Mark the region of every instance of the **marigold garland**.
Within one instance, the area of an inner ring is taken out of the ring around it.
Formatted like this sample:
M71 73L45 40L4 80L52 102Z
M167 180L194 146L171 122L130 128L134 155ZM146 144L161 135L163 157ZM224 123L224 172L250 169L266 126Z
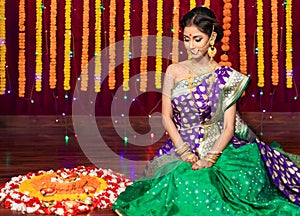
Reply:
M95 92L100 92L101 90L101 80L102 82L101 75L101 32L101 23L102 9L101 0L96 0L95 3L95 46L95 55L97 56L95 59L95 75L94 73L95 79L95 83L94 88Z
M292 54L293 50L292 43L292 0L286 0L286 87L288 88L292 88L293 82L293 77Z
M64 90L68 91L69 90L71 89L70 83L71 75L71 59L73 55L72 51L71 50L71 37L72 39L71 30L71 16L72 0L66 0L65 3L65 30L64 37L65 35L64 42L64 86Z
M148 33L149 35L148 27L148 23L149 17L148 13L149 11L149 7L148 0L143 0L142 3L142 29L141 48L140 68L140 91L142 92L146 92L147 86L147 69L148 63L147 59L148 49Z
M223 53L221 56L221 60L219 63L220 65L225 66L231 67L232 63L229 60L227 52L229 51L230 47L229 43L230 41L231 29L230 31L231 26L230 21L231 23L231 11L232 7L231 0L223 0L224 4L223 9L223 22L224 36L222 39L222 44L221 48L223 52Z
M35 88L37 92L40 92L42 89L42 72L43 68L42 61L42 38L43 18L43 11L44 5L42 4L42 0L36 0L36 52L35 50L36 57L35 61L36 63L35 82Z
M204 6L208 8L210 8L210 0L205 0L204 2Z
M190 0L190 10L196 7L196 0Z
M130 90L129 86L130 70L130 26L130 14L131 0L124 0L124 32L123 39L124 37L123 52L123 91L128 91Z
M271 43L272 49L271 47L272 59L272 76L271 74L272 85L277 86L279 81L279 72L278 53L278 1L276 0L272 0L271 5L271 12L272 16L271 18L272 24L271 22L272 36Z
M173 63L177 63L179 59L179 39L179 13L180 1L178 0L174 0L173 9L173 26L172 30L173 34L172 47L172 61Z
M56 59L57 55L57 39L56 35L57 31L57 26L56 22L57 16L57 0L51 0L50 11L50 56L49 81L50 89L55 89L56 87L57 80L56 75L56 67L57 63Z
M25 9L25 0L20 0L19 5L19 21L18 26L19 24L19 47L18 66L19 75L18 82L18 93L19 97L23 97L25 96L26 76L26 70L25 63L26 65L25 50L25 28L26 30L25 23L26 16ZM2 3L0 7L2 7L3 4Z
M239 33L240 55L240 72L246 75L247 73L247 59L246 44L246 40L245 21L245 2L244 0L240 0L239 3Z
M87 91L88 85L88 71L89 51L89 6L89 0L84 0L83 3L83 23L82 42L82 46L81 65L81 91ZM97 17L95 17L96 19L97 21ZM97 10L97 8L94 9Z
M6 30L6 26L5 21L6 23L5 12L5 0L1 0L0 5L0 41L1 39L0 44L0 95L1 95L5 94L6 86Z
M264 36L263 23L263 1L261 0L257 0L257 52L258 50L257 57L257 71L258 81L257 86L260 87L264 87L265 80L264 77L264 41L263 34Z
M109 15L109 68L108 81L108 85L110 90L114 90L115 89L116 79L115 75L116 59L116 40L115 36L116 28L116 0L112 0L110 1L109 10L110 10Z
M157 0L157 22L156 27L157 31L156 46L156 64L155 81L155 85L157 89L161 89L161 83L162 65L162 53L163 55L162 48L162 44L163 26L163 1L161 0Z

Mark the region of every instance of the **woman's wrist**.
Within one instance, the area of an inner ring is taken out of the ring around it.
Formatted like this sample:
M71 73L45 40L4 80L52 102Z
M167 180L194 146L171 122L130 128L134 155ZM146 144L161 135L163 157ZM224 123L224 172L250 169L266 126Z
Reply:
M222 153L222 151L216 150L211 150L207 153L213 154L217 154L221 155Z
M195 158L196 156L198 160L198 157L194 154L191 152L190 145L188 142L185 142L177 148L176 149L175 151L178 156L184 161L193 161L197 159Z
M212 150L208 152L203 158L203 160L210 162L213 164L215 164L222 153L222 151L218 151Z
M180 156L187 152L190 152L190 146L188 142L183 142L183 144L181 144L178 148L177 146L175 151L177 155L178 154Z

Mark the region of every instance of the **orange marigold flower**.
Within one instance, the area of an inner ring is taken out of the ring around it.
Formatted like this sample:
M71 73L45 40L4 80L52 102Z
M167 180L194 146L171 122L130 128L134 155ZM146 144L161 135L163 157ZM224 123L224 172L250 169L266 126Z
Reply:
M231 9L232 8L232 4L230 3L225 3L224 6L225 9Z
M223 22L226 23L232 22L231 21L231 17L229 16L227 16L223 18Z
M228 51L230 48L230 46L226 44L223 44L222 47L223 52L224 51Z
M228 28L227 30L224 30L223 34L224 32L224 37L229 37L231 34L231 32Z
M223 25L223 29L229 29L231 26L231 24L229 23L224 23Z
M228 55L223 54L223 56L222 54L220 58L222 62L223 60L224 62L228 61Z
M223 15L226 16L231 16L231 10L229 9L224 9L223 11Z
M230 39L229 37L225 36L224 36L221 41L223 43L228 43Z

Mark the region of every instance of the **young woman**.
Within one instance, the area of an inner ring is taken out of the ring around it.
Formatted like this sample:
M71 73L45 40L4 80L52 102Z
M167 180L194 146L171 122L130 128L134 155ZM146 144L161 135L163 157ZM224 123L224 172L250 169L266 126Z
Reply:
M146 172L146 177L136 181L121 194L113 205L113 209L120 215L132 216L137 215L178 216L191 215L300 215L300 172L297 164L290 159L288 154L269 147L259 140L239 117L236 111L236 102L244 90L249 80L247 76L245 76L231 68L218 65L213 59L216 51L214 44L222 39L223 31L213 12L206 7L197 7L185 15L180 23L183 31L184 43L191 59L175 64L170 65L167 69L165 78L162 105L163 122L170 138L159 151L157 156L150 162ZM299 156L292 156L299 161Z

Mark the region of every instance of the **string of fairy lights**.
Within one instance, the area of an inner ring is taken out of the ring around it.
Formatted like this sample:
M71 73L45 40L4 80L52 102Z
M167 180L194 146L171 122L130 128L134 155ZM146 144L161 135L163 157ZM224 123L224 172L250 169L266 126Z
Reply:
M109 15L107 26L104 22L103 15L105 8L103 0L82 0L82 34L80 64L74 63L74 39L72 34L73 28L72 24L76 10L72 0L64 0L64 30L57 31L61 17L57 16L58 6L58 0L49 0L49 21L46 18L46 9L44 0L35 0L35 55L34 86L30 88L29 72L27 67L31 60L26 58L27 40L27 25L31 25L27 20L31 15L26 13L27 5L25 0L19 0L18 11L18 90L13 91L8 72L7 53L6 22L6 0L0 0L0 95L13 93L33 104L33 91L40 92L47 88L44 84L49 84L50 89L54 90L62 88L66 92L64 98L69 101L69 93L72 89L72 79L77 78L80 82L80 91L87 91L91 87L96 92L101 92L102 75L101 52L108 45L108 89L112 91L116 90L116 59L117 55L115 43L121 38L116 38L117 25L123 23L123 60L122 71L124 100L127 100L126 92L130 90L129 80L133 69L130 66L132 53L131 46L132 29L134 21L132 8L133 0L124 0L123 11L123 17L117 16L118 7L115 0L110 0L107 4L106 15ZM293 58L293 0L271 0L271 8L264 7L264 0L257 0L252 7L256 9L256 25L254 54L256 58L257 85L259 89L259 99L261 103L267 78L271 80L272 86L276 88L284 77L286 89L295 88L294 100L298 100L298 90L294 79ZM162 88L163 55L163 35L173 37L171 56L173 62L179 62L181 53L178 42L180 33L179 22L183 12L180 0L174 0L170 3L173 7L170 25L170 31L165 31L164 7L168 4L162 0L156 0L156 20L155 27L156 31L155 86L158 90ZM148 58L149 12L151 6L149 0L142 0L141 23L141 55L139 67L140 78L135 81L139 84L139 92L146 92L149 80L147 71L149 66ZM247 24L245 0L239 0L238 7L238 17L239 61L240 71L244 74L253 76L253 72L249 72L248 57L251 53L247 52L247 41L246 28ZM236 7L231 0L223 0L222 19L224 34L221 47L220 64L231 66L230 40L232 36L231 28L232 18L232 8ZM267 39L263 33L266 28L271 29L271 78L266 77L265 64L268 60L264 52L265 48L264 43ZM59 75L58 64L59 38L63 31L63 81ZM214 1L206 0L189 0L189 9L202 5L209 8L213 7ZM89 82L89 73L88 64L91 59L89 53L93 49L95 59L94 66L93 82ZM279 55L284 56L285 66L285 74L279 73ZM263 22L265 10L270 10L271 16L271 23L269 27ZM277 12L282 9L284 10L283 24L279 25ZM80 65L81 76L76 78L73 65ZM284 55L280 51L278 44L284 47ZM53 92L56 107L58 96ZM68 109L66 106L66 111L60 114L65 117ZM94 24L90 16L94 12ZM69 138L66 132L65 139L67 143ZM282 41L282 34L285 34L285 41ZM93 37L93 47L89 46ZM260 106L262 113L267 111ZM43 35L47 36L49 31L49 36L45 39ZM49 80L44 80L44 77L49 77ZM281 32L281 37L279 37L279 28ZM49 29L45 24L49 23ZM253 99L257 95L252 94Z
M101 61L95 61L94 82L89 82L89 75L88 64L91 59L89 55L91 48L94 52L94 56L101 60L101 50L109 45L108 62L109 66L108 81L108 88L113 92L116 88L117 78L115 72L116 62L116 48L114 44L121 39L116 39L116 23L123 22L123 60L122 75L124 96L130 89L129 81L133 69L130 65L132 52L130 41L132 34L133 15L132 6L133 0L124 0L123 11L123 17L117 17L116 11L121 9L116 4L116 0L112 0L107 3L109 15L107 30L103 22L103 12L105 8L101 0L82 0L82 44L80 64L73 64L74 48L72 30L73 13L75 9L72 0L66 0L64 5L63 58L63 76L58 76L58 39L59 35L58 24L61 18L57 16L58 0L51 0L49 4L50 20L45 20L46 7L43 0L36 0L35 7L35 48L34 91L39 92L46 88L45 84L49 84L50 89L64 88L66 99L72 87L72 79L80 79L81 91L85 91L94 87L94 92L101 92L102 69ZM294 79L293 60L293 48L292 39L293 35L292 0L272 0L270 8L264 7L263 0L256 0L256 4L252 7L256 8L256 36L255 53L256 57L257 85L260 89L260 95L264 94L263 90L266 81L265 64L268 59L265 54L264 35L264 29L268 28L272 31L271 44L271 75L270 79L273 86L278 86L284 75L286 88L295 88L295 101L298 97L298 93ZM156 0L156 32L155 87L160 90L162 85L163 57L163 36L167 35L173 37L171 56L173 62L178 62L181 54L178 44L180 30L179 21L183 11L179 9L183 7L180 0L172 0L173 12L169 33L165 31L164 22L166 21L163 12L167 4L162 0ZM29 85L27 66L30 60L25 55L27 42L26 31L29 24L26 20L30 14L26 14L26 0L19 0L18 21L19 30L18 35L18 89L15 93L21 98L25 98L33 103L32 90ZM147 56L148 52L149 14L150 4L148 0L142 1L141 39L141 55L139 67L140 77L137 81L141 92L146 92L149 80L147 72L149 64ZM7 75L8 66L6 60L6 44L5 1L1 0L0 11L0 93L7 94L12 92L10 81ZM223 0L222 22L224 30L224 36L221 47L220 64L231 66L230 57L230 47L232 14L231 10L234 6L231 0ZM246 18L245 1L240 0L238 6L239 24L238 28L239 50L239 68L242 73L248 74L247 61L247 51ZM285 49L285 75L279 73L279 50L278 43L282 39L278 37L279 26L285 35L283 45ZM206 0L190 0L189 9L202 5L211 8L214 2ZM266 26L263 21L264 10L270 10L271 16L271 26ZM278 23L278 13L280 4L284 10L284 22L281 27ZM81 77L75 77L73 65L80 65ZM91 8L94 10L94 26L90 20ZM44 39L45 31L49 32L49 41ZM94 47L90 46L92 36L94 40ZM48 43L50 45L49 54L46 48ZM49 28L44 24L49 21ZM44 80L44 77L49 77L49 80ZM91 7L92 1L95 7ZM45 67L48 62L49 66ZM47 52L47 56L43 55Z

